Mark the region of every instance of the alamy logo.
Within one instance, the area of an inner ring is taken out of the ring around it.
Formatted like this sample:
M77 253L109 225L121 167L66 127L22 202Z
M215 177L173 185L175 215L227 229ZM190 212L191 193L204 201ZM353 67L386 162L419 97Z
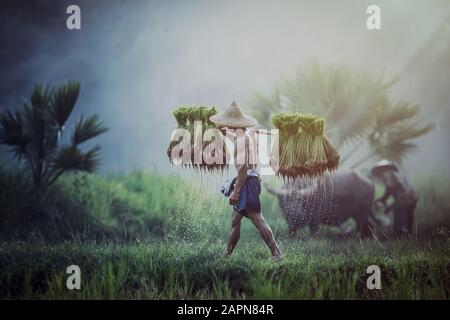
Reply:
M367 17L366 23L367 29L372 30L380 30L381 28L381 10L379 6L377 5L371 5L367 7L366 12L366 13L370 15Z
M375 265L372 265L367 267L366 272L367 274L371 274L368 278L366 284L366 285L369 290L373 290L375 289L380 290L381 288L381 271L379 266Z
M279 149L279 131L275 129L268 130L264 129L247 129L249 130L227 128L223 130L216 128L210 128L202 132L203 124L201 121L194 121L192 130L182 129L179 128L173 131L171 138L173 145L169 155L171 163L175 165L205 165L254 164L259 166L262 175L272 175L278 170L279 162L278 147Z
M73 290L75 289L80 290L81 288L81 271L79 266L75 265L71 265L67 267L66 272L68 274L70 274L66 282L66 285L69 290Z
M71 5L67 7L66 12L69 15L66 20L66 25L69 30L80 30L81 28L81 10L79 6L77 5Z

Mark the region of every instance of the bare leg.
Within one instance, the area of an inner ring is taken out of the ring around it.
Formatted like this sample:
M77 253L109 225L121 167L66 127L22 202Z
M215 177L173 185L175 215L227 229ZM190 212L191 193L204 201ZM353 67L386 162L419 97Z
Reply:
M259 231L261 236L266 243L270 249L273 257L280 258L282 254L281 253L277 244L273 236L273 235L272 231L270 227L267 223L262 214L263 213L252 212L248 212L247 215Z
M226 254L227 256L231 255L240 237L240 231L242 215L235 211L233 211L232 216L231 227L231 231L228 243Z

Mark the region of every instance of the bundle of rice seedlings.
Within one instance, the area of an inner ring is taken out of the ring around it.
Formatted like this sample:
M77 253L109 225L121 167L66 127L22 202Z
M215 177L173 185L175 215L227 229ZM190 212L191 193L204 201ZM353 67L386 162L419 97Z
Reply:
M185 129L185 134L181 140L171 141L168 148L167 153L170 160L174 164L172 150L185 139L190 139L185 141L190 141L190 160L183 159L182 166L187 167L196 168L209 171L214 170L224 170L227 166L226 150L224 144L219 142L216 145L214 150L211 145L215 140L214 136L204 142L203 139L205 132L216 127L209 119L212 115L218 114L215 107L201 106L180 106L172 112L177 122L178 129ZM222 159L222 163L214 163L208 164L203 159L203 153L208 151L208 147L213 151L211 155L215 156L214 151L218 150L219 150L219 155ZM177 150L179 159L182 158L182 150ZM197 121L201 122L201 127L195 125Z
M328 170L333 170L337 168L339 161L339 155L326 136L325 133L326 124L325 119L311 114L289 113L278 113L271 116L271 120L273 124L279 131L279 169L277 174L288 178L293 178L305 176L317 176Z

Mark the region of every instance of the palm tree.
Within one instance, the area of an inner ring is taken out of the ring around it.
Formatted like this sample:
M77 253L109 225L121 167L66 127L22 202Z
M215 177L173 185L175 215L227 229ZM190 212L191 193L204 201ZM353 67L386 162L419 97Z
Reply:
M70 171L80 171L93 172L100 166L100 146L96 145L86 151L81 150L79 145L109 130L99 120L97 115L87 117L81 116L76 123L70 139L70 143L62 145L60 141L65 130L65 125L74 108L80 92L80 82L70 81L53 89L36 85L33 90L29 101L24 99L20 108L13 113L9 110L0 116L0 144L6 145L16 158L30 174L35 190L43 192L64 173Z
M375 157L379 159L387 159L400 164L405 156L411 151L417 148L417 144L410 142L414 139L427 133L434 127L430 124L421 125L416 119L419 113L419 107L415 105L411 105L407 103L398 103L394 105L381 105L375 110L374 117L374 123L369 133L366 138L368 142L371 152L365 157L353 165L352 168L355 168L371 158Z
M268 94L256 93L250 103L251 114L263 124L270 125L268 121L271 113L280 112L297 112L317 114L327 119L330 137L339 149L351 149L341 158L342 163L354 158L356 151L368 144L370 151L368 155L351 166L355 168L371 158L385 158L398 163L416 146L409 141L431 131L432 125L420 125L417 120L419 108L407 102L391 102L389 91L395 83L394 79L387 81L380 75L375 77L363 72L356 73L345 66L333 66L324 69L315 60L295 72L294 76L282 78L280 83L275 86L275 90Z

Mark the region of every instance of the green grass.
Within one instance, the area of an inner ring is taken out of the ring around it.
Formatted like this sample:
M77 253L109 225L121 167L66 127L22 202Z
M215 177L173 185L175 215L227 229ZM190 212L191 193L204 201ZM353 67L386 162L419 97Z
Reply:
M420 236L431 236L444 238L448 238L450 235L450 198L448 195L450 191L450 180L447 174L442 172L434 172L426 174L418 174L414 176L412 183L415 188L419 198L416 210L416 224L417 234Z
M311 240L304 242L291 242L281 241L285 256L281 262L272 260L268 250L261 242L240 243L234 256L225 259L222 254L226 245L221 241L209 242L186 242L178 241L124 245L85 243L81 244L71 243L56 245L33 245L21 243L1 243L0 248L0 293L3 298L52 299L208 299L216 298L227 299L443 299L449 299L450 277L450 251L448 243L421 244L398 241L386 243L384 250L375 241L365 241L361 244L351 240L336 243L326 240ZM81 290L67 290L65 268L72 264L80 265L82 275ZM380 265L382 289L373 291L366 288L366 268L372 264Z
M416 176L412 183L420 196L416 214L418 238L414 240L391 240L380 237L381 243L374 240L359 241L353 234L342 240L326 237L327 229L323 229L319 239L310 238L307 230L302 230L296 239L288 240L286 223L281 216L276 199L264 191L261 196L263 211L286 257L282 262L272 261L268 250L254 227L247 219L243 220L241 238L234 255L228 259L223 257L230 226L230 209L225 198L217 190L223 178L211 179L199 173L195 176L185 173L178 175L165 176L137 171L121 176L76 174L63 176L50 190L45 199L35 200L26 180L18 171L0 168L0 293L0 298L78 298L142 299L257 298L317 299L324 298L364 299L381 298L426 299L430 298L449 299L450 277L450 208L448 200L450 180L439 174ZM70 291L65 287L67 265L78 264L82 271L82 291ZM366 289L366 267L373 264L380 265L382 273L382 291L370 291Z
M97 241L102 240L129 241L158 239L207 240L224 239L228 236L231 211L226 198L219 193L218 188L223 178L210 179L205 175L171 175L163 176L149 172L135 171L128 175L112 176L77 174L63 176L50 190L46 198L38 201L34 197L25 178L16 170L9 170L0 166L0 240L44 240L52 242L58 242L70 240ZM450 204L448 196L450 189L450 180L445 174L433 173L416 175L412 182L419 196L416 214L416 235L420 238L448 238L450 227ZM263 190L261 196L262 208L265 216L277 236L283 236L286 232L286 224L281 216L277 198ZM244 223L242 235L245 239L254 239L260 237L250 223Z

